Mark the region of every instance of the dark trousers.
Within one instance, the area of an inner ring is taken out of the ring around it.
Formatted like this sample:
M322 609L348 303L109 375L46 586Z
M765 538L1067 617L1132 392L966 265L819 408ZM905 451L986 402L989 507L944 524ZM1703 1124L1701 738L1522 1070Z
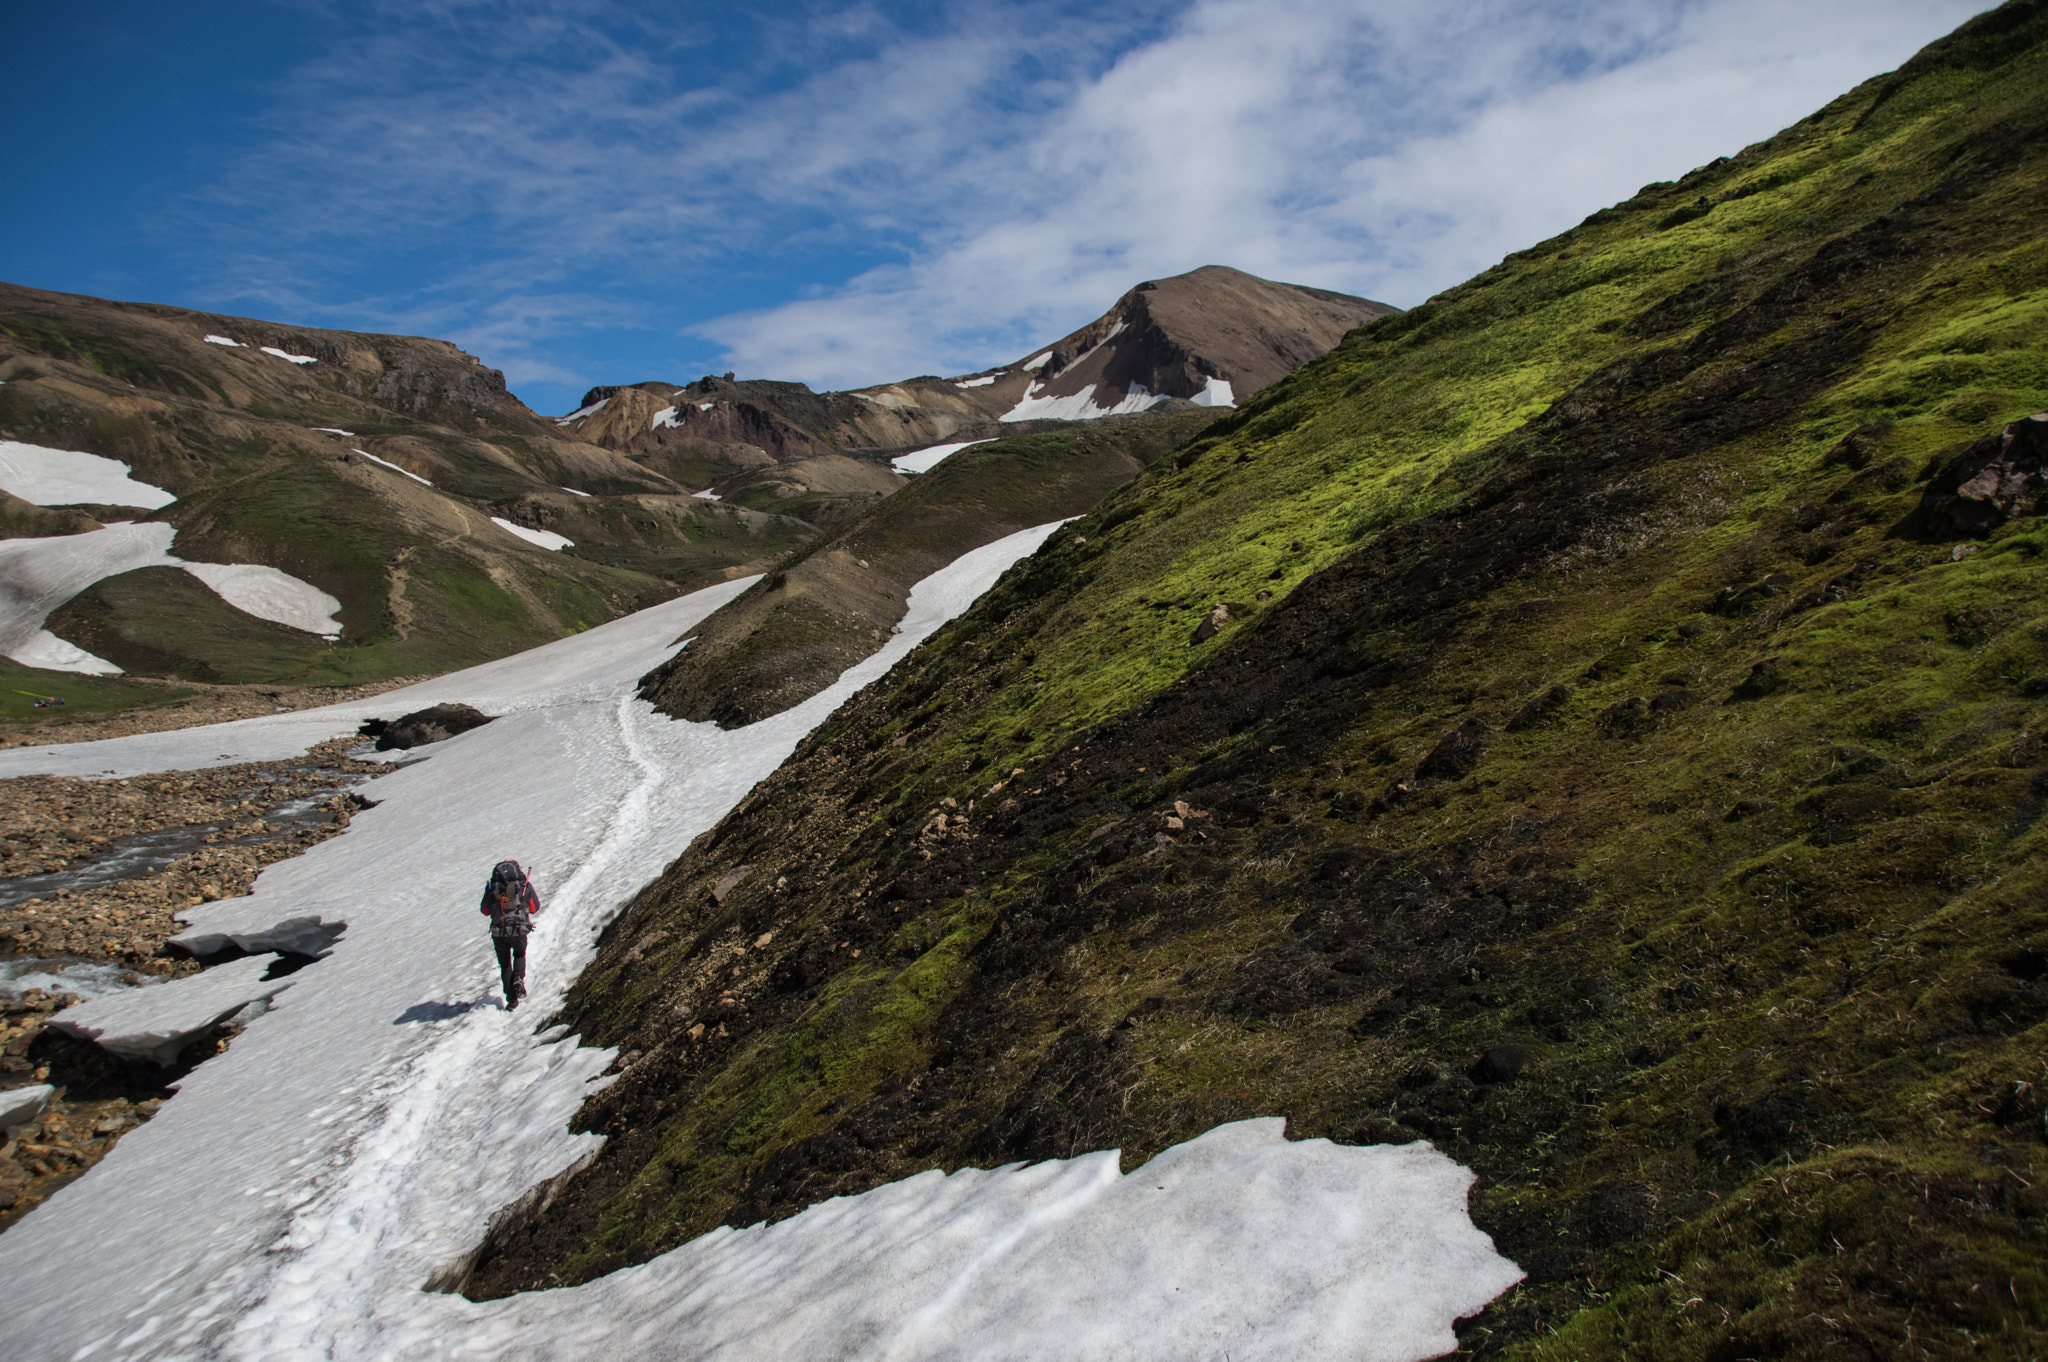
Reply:
M497 956L505 998L509 1002L515 998L515 986L519 994L523 994L527 936L496 936L492 937Z

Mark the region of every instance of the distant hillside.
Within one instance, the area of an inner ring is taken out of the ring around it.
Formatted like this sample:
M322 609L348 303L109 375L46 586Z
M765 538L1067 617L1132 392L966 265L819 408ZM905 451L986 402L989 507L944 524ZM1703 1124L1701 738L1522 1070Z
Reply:
M1119 418L990 441L959 450L898 494L780 563L774 572L703 622L690 646L644 678L639 693L671 716L740 727L790 708L826 688L847 667L876 651L905 615L909 591L917 582L968 551L1024 529L1083 514L1110 492L1209 425L1220 413L1199 410Z
M1350 327L1394 312L1385 305L1209 266L1175 278L1139 284L1096 322L1003 370L954 380L926 378L848 393L815 394L802 385L706 378L678 390L661 383L593 390L565 425L672 477L716 480L718 496L744 505L794 507L823 525L854 517L706 622L691 648L645 679L641 693L671 715L739 726L781 711L820 691L845 667L874 651L902 615L910 586L952 558L1026 526L1083 514L1105 494L1246 396L1330 349ZM897 452L938 440L965 447L922 478L910 497L882 502L872 475L895 476L833 450Z
M992 438L1046 428L1040 423L1233 405L1327 351L1350 329L1397 310L1362 298L1265 280L1227 267L1207 266L1183 275L1139 284L1088 326L997 369L949 379L927 376L845 392L815 393L804 384L706 377L685 385L651 383L593 388L562 426L686 483L741 489L752 471L780 464L782 475L802 478L804 461L829 453L897 453L943 442Z
M506 391L502 375L444 341L324 330L0 285L0 440L114 458L177 499L161 509L0 501L0 533L19 538L93 532L106 516L172 524L178 561L271 566L340 601L338 641L244 613L187 570L119 564L48 613L49 641L10 654L35 666L55 666L68 647L133 673L199 680L339 683L445 669L531 646L681 590L771 565L870 510L909 481L887 457L940 442L1037 434L1120 410L1166 413L1220 405L1334 344L1346 326L1387 308L1212 267L1134 290L1102 319L1001 378L917 380L859 393L813 393L801 383L716 379L594 388L576 414L541 418ZM997 471L984 453L947 477L955 510L930 541L867 580L796 592L824 614L792 632L786 610L747 605L706 632L691 693L725 698L688 702L679 680L661 692L684 713L761 714L814 692L832 673L819 671L894 623L911 580L1029 520L1079 514L1141 464L1118 452L1097 468L1047 467L1048 483L1018 478L1031 459ZM1162 439L1123 423L1111 445L1157 451ZM877 614L860 602L882 576L898 604ZM745 692L771 673L780 702ZM967 466L992 472L979 491L960 481ZM898 519L894 538L918 537L911 520Z
M87 507L72 516L8 502L7 530L19 536L86 532L112 517L173 524L180 559L275 566L341 601L339 643L243 617L188 573L107 578L57 614L54 633L130 670L213 680L344 682L443 669L519 650L746 568L764 566L816 532L806 521L697 499L663 475L567 434L507 393L502 376L444 341L284 327L271 322L0 286L0 439L115 458L177 499L160 510ZM574 543L553 552L492 521L508 524Z
M591 1279L721 1224L743 1225L918 1172L1122 1149L1126 1167L1226 1120L1284 1114L1290 1136L1369 1144L1427 1139L1474 1169L1473 1216L1530 1275L1463 1331L1466 1352L1552 1358L2030 1357L2048 1331L2043 1051L2048 1051L2048 606L2047 448L2048 300L2048 4L2009 3L1768 141L1643 191L1408 312L1368 325L1138 474L832 719L615 921L557 1023L618 1052L617 1077L576 1120L608 1138L594 1164L499 1223L468 1290L481 1296Z

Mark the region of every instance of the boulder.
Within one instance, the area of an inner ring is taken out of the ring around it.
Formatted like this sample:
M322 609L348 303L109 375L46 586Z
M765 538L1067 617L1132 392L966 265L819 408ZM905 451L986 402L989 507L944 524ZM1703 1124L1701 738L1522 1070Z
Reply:
M1918 510L1924 531L1937 539L1982 535L2028 512L2038 491L2048 484L2048 412L2041 412L2007 425L1999 436L1980 441L1955 459L1935 478Z
M371 719L357 730L363 736L374 738L379 751L406 749L441 741L491 722L493 718L468 705L451 703L438 705L404 715L395 720Z

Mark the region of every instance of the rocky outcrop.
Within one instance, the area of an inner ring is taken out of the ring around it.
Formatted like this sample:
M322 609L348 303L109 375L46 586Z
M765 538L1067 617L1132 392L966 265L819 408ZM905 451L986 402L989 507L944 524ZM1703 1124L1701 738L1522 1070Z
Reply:
M2029 511L2043 486L2048 486L2048 411L2006 425L2000 434L1980 442L1950 462L1930 486L1918 511L1923 531L1938 539L1983 535Z
M457 703L444 703L406 714L395 720L372 719L361 726L358 732L363 736L374 738L377 751L402 750L442 741L491 722L493 718L468 705Z

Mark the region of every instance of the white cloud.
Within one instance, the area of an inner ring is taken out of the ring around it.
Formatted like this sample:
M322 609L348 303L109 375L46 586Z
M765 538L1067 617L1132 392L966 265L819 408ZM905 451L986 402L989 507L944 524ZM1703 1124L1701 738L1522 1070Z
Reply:
M1092 317L1132 283L1214 262L1408 305L1612 201L1777 130L1961 22L1980 0L1582 0L1450 0L1427 6L1384 0L1205 0L1102 16L1055 0L897 16L875 6L814 7L708 27L695 6L671 16L596 0L569 7L494 0L372 10L357 41L292 74L271 144L227 171L194 212L247 224L219 265L223 289L361 326L373 319L455 337L521 378L568 383L591 336L637 329L655 347L678 333L726 353L719 367L839 386L1006 361Z
M1041 123L1005 183L987 185L979 209L926 238L911 261L865 273L834 294L707 322L699 330L725 344L735 367L846 383L1000 362L1087 319L1137 280L1215 263L1410 305L1657 179L1665 179L1766 136L1910 54L1980 7L1968 0L1945 4L1820 0L1793 7L1753 0L1542 11L1515 5L1412 7L1299 4L1285 8L1218 0L1195 7L1172 34L1127 56Z

